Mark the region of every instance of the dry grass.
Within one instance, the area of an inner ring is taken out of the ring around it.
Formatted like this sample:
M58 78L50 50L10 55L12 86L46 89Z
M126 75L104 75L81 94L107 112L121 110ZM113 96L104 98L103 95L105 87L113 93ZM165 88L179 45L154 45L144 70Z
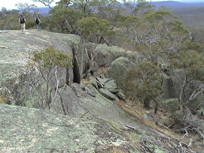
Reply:
M198 135L188 134L188 136L183 137L184 134L180 134L173 131L167 127L163 126L163 120L159 119L156 120L158 121L154 121L143 117L143 116L147 110L145 109L141 103L139 102L136 104L135 104L130 101L129 100L126 104L124 101L119 101L117 104L126 112L132 116L138 119L145 125L165 135L170 137L181 141L187 144L189 143L190 139L196 140L197 138L198 140ZM200 151L197 147L197 145L202 147L203 142L196 142L196 143L191 146L194 150L198 152ZM153 108L152 110L149 110L147 111L150 111L150 115L154 118L156 118L154 112ZM165 117L165 114L161 112L158 112L158 115L164 117Z
M4 97L0 96L0 104L10 104L10 102L6 101Z
M5 103L2 97L0 97L0 103Z
M153 129L160 132L161 133L169 136L176 139L180 139L183 137L177 133L176 133L170 129L164 126L159 126L163 124L157 124L157 122L143 117L143 116L147 110L145 109L144 109L143 105L139 102L136 104L134 104L131 102L130 101L126 103L122 101L119 101L118 105L126 112L132 116L138 119L145 125L152 128ZM150 113L153 117L154 113L154 110L148 110L152 113ZM129 107L126 106L128 105Z
M98 73L101 74L105 74L108 69L108 67L101 67L98 69Z
M83 79L82 82L85 86L89 84L91 82L89 80Z

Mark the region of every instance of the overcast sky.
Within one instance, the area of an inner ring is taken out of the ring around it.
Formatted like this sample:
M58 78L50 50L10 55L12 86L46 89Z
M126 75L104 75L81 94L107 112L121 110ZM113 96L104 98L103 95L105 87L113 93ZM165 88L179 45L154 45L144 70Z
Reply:
M4 7L7 9L16 9L17 7L16 8L15 4L22 3L34 4L38 6L39 7L45 6L43 4L39 3L35 3L31 0L0 0L0 10L3 6ZM55 2L59 1L60 0L55 0ZM53 5L55 4L54 2Z
M0 0L0 10L3 6L4 7L7 9L16 9L16 8L15 4L20 3L25 3L34 4L38 6L39 7L45 6L43 4L39 3L33 3L33 1L31 0ZM204 2L204 0L174 0L172 1L187 2ZM154 1L169 1L167 0L151 0ZM55 2L59 1L60 0L55 0ZM54 2L53 5L55 4ZM150 0L146 0L148 1Z

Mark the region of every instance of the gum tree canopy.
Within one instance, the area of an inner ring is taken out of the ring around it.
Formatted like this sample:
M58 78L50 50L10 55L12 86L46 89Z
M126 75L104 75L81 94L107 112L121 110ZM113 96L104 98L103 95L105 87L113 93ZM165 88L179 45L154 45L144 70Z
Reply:
M43 4L51 9L52 9L51 4L55 1L53 0L33 0L33 2L39 2Z

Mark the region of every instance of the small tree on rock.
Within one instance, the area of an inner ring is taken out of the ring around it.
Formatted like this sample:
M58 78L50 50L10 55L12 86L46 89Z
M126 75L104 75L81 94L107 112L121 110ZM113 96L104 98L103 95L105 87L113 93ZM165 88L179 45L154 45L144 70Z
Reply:
M32 64L39 72L42 78L46 85L46 104L50 109L50 105L49 105L55 98L58 91L60 79L63 77L59 75L60 73L58 72L62 71L62 68L66 68L71 66L72 65L72 61L70 56L61 51L58 51L52 48L48 48L46 49L41 51L37 51L33 53L33 57L32 59L34 62ZM54 94L50 94L53 92L54 89Z

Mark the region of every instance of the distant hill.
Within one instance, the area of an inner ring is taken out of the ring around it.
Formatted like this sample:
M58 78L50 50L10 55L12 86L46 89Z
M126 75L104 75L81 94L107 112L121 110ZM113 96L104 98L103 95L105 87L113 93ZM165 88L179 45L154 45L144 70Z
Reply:
M187 9L199 8L204 7L204 1L202 2L187 2L183 3L185 2L169 1L163 1L159 2L152 2L150 3L156 6L156 10L157 9L162 6L166 6L167 7L172 11L178 10L185 9L185 11L186 11L187 14L188 10L186 10ZM39 7L41 8L37 8L41 11L39 13L44 15L48 14L48 13L50 9L47 7Z
M173 1L163 1L159 2L152 2L152 4L156 6L157 9L162 6L162 5L167 7L172 11L174 15L178 16L180 20L184 23L184 25L190 28L200 29L200 28L204 27L204 0L201 4L201 2L197 2L185 3Z
M159 2L151 2L151 4L155 5L157 9L162 6L165 6L169 8L173 11L173 10L190 8L188 9L192 8L190 9L195 8L199 8L204 7L204 1L202 2L194 2L188 3L173 1L163 1ZM38 13L44 14L48 14L48 13L50 9L47 7L39 7L41 8L37 8L41 11Z
M201 2L192 3L194 2L190 3L186 3L174 1L162 1L160 2L153 2L151 3L157 7L155 8L158 8L162 6L166 6L166 7L170 8L170 10L180 9L189 8L195 8L204 7L204 0L201 4Z
M39 14L44 15L45 16L49 14L50 9L47 7L40 7L36 9L39 10Z

